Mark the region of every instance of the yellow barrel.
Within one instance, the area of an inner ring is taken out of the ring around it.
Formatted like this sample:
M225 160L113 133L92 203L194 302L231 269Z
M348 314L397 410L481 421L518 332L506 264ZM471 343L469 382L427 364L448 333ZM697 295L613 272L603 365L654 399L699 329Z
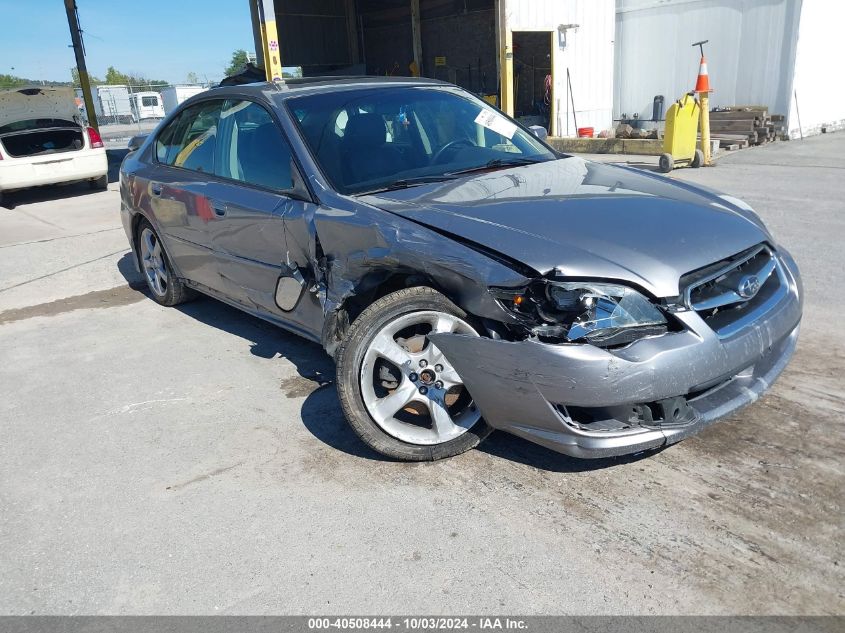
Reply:
M660 160L661 171L668 172L678 163L690 164L694 167L700 166L700 158L697 154L696 147L700 113L700 106L694 98L687 94L669 107L666 116L666 123L664 139L664 153Z

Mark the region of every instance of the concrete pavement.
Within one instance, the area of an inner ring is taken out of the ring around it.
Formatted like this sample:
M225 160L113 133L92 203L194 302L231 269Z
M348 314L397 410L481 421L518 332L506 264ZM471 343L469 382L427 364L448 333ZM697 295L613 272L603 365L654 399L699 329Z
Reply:
M333 387L333 365L319 348L207 298L173 309L161 308L127 283L137 281L119 223L116 182L104 193L72 188L10 194L12 209L0 208L0 508L0 614L439 613L843 614L845 603L842 553L845 332L837 320L845 308L843 198L845 134L733 153L711 169L677 171L672 176L728 191L751 203L800 262L807 289L806 315L797 356L768 397L690 440L645 458L585 462L566 458L504 434L495 434L476 451L431 465L387 462L366 449L345 425Z

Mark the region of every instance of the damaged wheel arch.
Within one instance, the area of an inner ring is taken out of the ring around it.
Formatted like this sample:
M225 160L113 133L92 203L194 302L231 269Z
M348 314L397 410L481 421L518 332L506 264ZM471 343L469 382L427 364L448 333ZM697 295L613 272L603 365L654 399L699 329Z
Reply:
M312 289L319 298L324 314L321 336L324 348L333 356L347 328L370 303L398 289L416 286L427 286L440 292L475 317L517 326L519 321L504 310L488 290L493 287L518 287L529 282L530 278L477 249L453 240L432 229L377 208L345 197L332 201L333 212L327 215L322 207L307 216L294 217L286 216L286 236L293 236L288 243L288 260L310 271L314 281ZM303 242L317 245L310 256L301 246ZM336 213L337 206L346 208L346 213Z

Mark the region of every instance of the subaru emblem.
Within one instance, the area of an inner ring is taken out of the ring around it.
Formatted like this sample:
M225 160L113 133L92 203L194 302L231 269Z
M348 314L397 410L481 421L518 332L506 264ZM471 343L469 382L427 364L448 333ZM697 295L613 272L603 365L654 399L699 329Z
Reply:
M736 292L744 299L751 299L757 294L760 288L760 281L756 275L746 275L741 279Z

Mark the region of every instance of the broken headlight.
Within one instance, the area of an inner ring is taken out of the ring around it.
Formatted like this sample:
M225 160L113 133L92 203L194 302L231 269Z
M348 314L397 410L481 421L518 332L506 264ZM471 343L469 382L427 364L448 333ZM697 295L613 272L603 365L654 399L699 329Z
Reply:
M582 342L605 346L626 344L644 336L666 332L667 321L655 304L634 289L622 285L587 281L555 282L543 280L520 292L513 292L506 296L499 295L499 302L522 319L523 323L534 322L530 329L532 334L540 337L562 339L572 342Z

